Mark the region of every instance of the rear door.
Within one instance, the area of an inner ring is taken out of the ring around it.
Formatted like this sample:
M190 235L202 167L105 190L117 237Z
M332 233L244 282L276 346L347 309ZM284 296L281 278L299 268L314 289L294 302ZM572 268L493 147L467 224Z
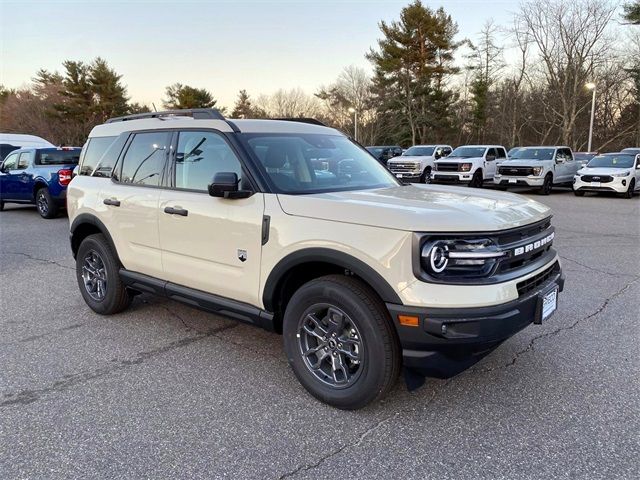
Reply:
M162 191L158 208L160 240L165 279L174 283L220 296L230 298L257 306L262 305L259 296L260 268L262 248L262 228L264 209L264 194L258 192L245 199L228 199L210 196L206 188L217 172L236 172L243 189L251 189L247 174L238 156L221 133L211 130L204 131L186 130L178 132L169 175L169 188Z
M161 278L163 273L158 232L158 204L166 170L171 134L167 131L154 131L150 132L136 132L130 136L114 170L111 182L102 189L99 195L100 207L104 210L100 217L107 227L115 243L118 254L124 266L129 270Z

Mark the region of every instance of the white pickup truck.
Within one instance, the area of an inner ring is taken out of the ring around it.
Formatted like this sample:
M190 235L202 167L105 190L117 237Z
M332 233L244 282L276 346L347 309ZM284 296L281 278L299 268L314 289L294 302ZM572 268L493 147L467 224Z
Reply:
M444 183L467 184L471 187L481 188L485 181L492 181L497 170L497 165L507 159L506 149L502 146L492 145L467 145L458 147L445 159L436 161L434 170L432 174L432 182L437 183Z
M428 183L436 160L446 157L452 153L452 147L448 145L415 145L406 150L402 155L391 159L387 163L388 169L398 178L402 180L413 181L418 181L421 183Z
M522 147L512 154L509 159L501 164L494 179L495 184L505 188L512 186L522 186L537 187L541 195L547 195L551 193L553 185L565 184L570 186L577 171L584 165L580 162L575 161L572 150L565 146L534 146L532 147Z

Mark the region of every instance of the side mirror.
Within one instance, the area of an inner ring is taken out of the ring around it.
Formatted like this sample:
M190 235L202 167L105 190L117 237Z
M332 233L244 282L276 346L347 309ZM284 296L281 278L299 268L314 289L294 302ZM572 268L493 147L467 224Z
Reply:
M72 171L72 179L76 177L79 173L79 165L76 165Z
M442 158L442 155L440 151L436 151L434 155L434 157L436 160Z
M234 172L219 172L215 174L212 183L208 185L208 192L210 196L231 199L247 198L253 194L253 192L248 190L239 190L239 180L237 174Z

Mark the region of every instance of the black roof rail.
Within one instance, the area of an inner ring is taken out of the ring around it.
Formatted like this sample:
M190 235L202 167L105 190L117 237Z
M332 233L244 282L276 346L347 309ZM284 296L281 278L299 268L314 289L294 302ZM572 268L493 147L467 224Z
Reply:
M108 119L105 123L110 123L142 119L155 118L160 118L168 116L189 116L195 119L203 119L226 120L224 116L216 109L208 108L197 108L193 109L184 109L170 110L155 112L149 112L116 117Z
M295 118L291 118L285 117L287 118L275 118L272 120L288 121L295 122L304 123L322 126L327 126L327 125L317 119L305 117Z

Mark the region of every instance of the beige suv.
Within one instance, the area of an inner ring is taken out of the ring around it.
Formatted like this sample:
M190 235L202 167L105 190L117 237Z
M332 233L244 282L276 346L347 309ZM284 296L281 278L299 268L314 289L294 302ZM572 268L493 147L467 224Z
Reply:
M157 294L283 334L286 355L301 384L316 398L340 408L357 409L384 395L393 385L402 366L426 376L447 377L462 371L513 334L532 323L545 322L553 312L564 283L557 254L552 247L554 233L547 206L514 194L432 185L403 185L364 149L342 133L311 120L227 120L215 110L187 110L134 115L111 120L94 128L82 153L80 167L67 192L71 240L80 291L88 305L101 315L124 311L137 293Z

